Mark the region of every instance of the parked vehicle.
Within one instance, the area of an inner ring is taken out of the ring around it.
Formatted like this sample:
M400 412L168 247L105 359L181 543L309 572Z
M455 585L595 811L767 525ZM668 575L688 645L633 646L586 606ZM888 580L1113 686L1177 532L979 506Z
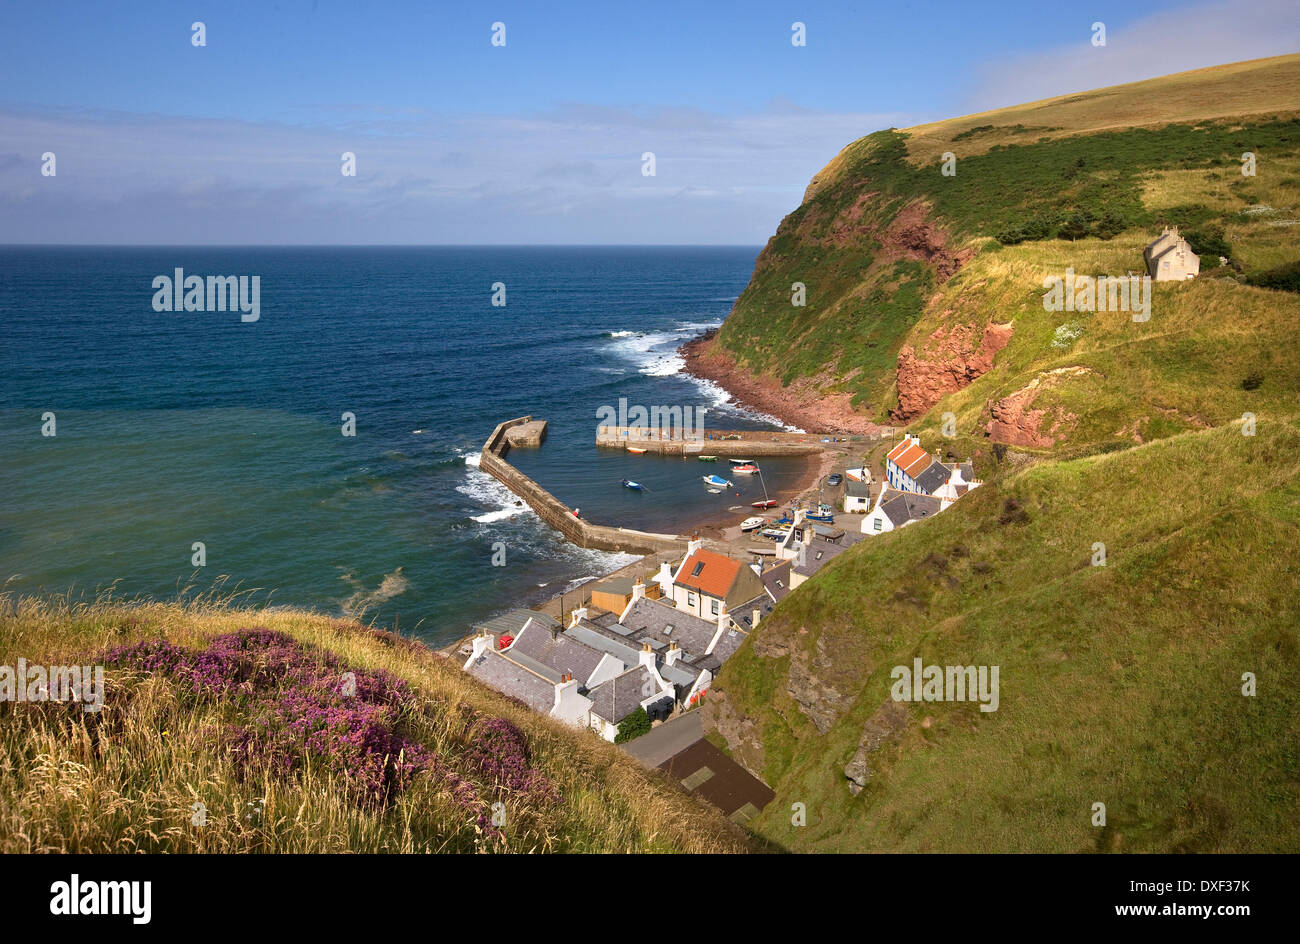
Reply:
M827 480L827 484L831 486L837 486L843 483L843 476L838 473L832 473Z

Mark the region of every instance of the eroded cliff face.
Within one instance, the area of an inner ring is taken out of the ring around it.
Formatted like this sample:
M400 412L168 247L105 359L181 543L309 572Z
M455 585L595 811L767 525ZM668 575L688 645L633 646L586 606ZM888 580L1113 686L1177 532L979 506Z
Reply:
M927 338L920 352L912 345L905 345L899 353L897 373L898 406L891 412L891 418L900 422L907 422L923 414L944 396L965 387L992 368L995 355L1008 344L1014 331L1011 323L1000 324L990 320L981 328L974 322L939 327Z
M1081 377L1092 372L1086 367L1065 367L1042 373L1023 388L990 404L990 418L985 427L986 432L992 442L1032 448L1049 448L1066 437L1077 424L1077 416L1057 408L1034 408L1035 400L1046 390L1070 378Z

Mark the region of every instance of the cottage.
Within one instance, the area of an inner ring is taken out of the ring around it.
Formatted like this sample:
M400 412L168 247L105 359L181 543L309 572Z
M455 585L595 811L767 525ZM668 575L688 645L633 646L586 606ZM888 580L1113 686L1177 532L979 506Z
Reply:
M1199 258L1185 238L1180 236L1176 227L1165 229L1161 236L1146 247L1144 257L1150 277L1156 281L1178 281L1194 278L1199 272L1200 263Z
M909 434L888 453L886 460L886 476L888 484L895 489L902 491L920 492L921 488L917 484L918 478L924 474L936 460L920 446L919 438ZM933 475L927 481L933 481Z
M742 562L702 548L699 541L691 542L691 549L673 576L671 596L675 605L680 609L703 618L716 618L727 609L736 608L764 594L764 588L757 574Z
M493 647L499 641L487 632L474 637L471 655L463 667L466 672L491 687L524 703L534 710L563 722L584 727L590 724L591 701L579 691L580 684L571 674L554 671L525 656L515 658Z
M886 488L881 491L875 506L862 521L862 534L870 536L894 530L936 514L945 509L951 502L939 497Z
M643 644L638 665L625 672L604 682L590 692L590 727L611 743L616 740L619 724L639 707L644 708L652 720L664 719L671 712L675 698L675 688L659 674L656 664L656 658L649 644Z
M870 486L865 482L854 479L848 479L845 483L843 504L845 512L854 513L867 513L870 509L871 505Z

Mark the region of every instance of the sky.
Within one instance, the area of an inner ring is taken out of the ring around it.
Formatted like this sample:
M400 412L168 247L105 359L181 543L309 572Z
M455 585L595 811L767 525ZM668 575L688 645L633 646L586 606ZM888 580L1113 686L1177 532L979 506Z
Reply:
M1183 70L1300 50L1300 2L1137 2L1029 0L841 3L701 0L690 2L333 2L325 0L71 2L0 0L0 243L192 245L205 244L762 244L799 201L810 178L844 146L865 134ZM1106 47L1091 44L1096 22L1105 23ZM342 174L344 151L355 155L355 177ZM193 23L203 22L206 46L193 45ZM794 23L804 23L805 46L792 44ZM54 175L41 174L46 152L55 154ZM504 45L492 45L496 23L504 24ZM644 174L646 152L654 154L654 176Z

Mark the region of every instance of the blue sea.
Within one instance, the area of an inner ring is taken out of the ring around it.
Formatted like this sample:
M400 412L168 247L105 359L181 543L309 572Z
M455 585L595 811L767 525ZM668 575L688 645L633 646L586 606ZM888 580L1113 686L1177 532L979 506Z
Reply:
M475 621L507 607L535 603L629 562L630 556L572 548L477 466L477 451L498 421L528 414L551 423L541 450L513 450L510 459L591 521L675 533L757 498L758 483L736 483L746 494L711 495L702 487L700 463L595 448L596 411L626 397L630 405L706 407L708 428L778 428L776 421L726 406L726 391L681 374L677 346L723 320L751 274L758 248L0 248L0 582L10 592L93 596L110 586L116 596L173 599L184 589L254 589L253 600L363 618L440 646L464 635ZM181 267L187 275L258 275L261 317L246 324L237 312L155 312L153 280ZM768 487L791 486L804 469L803 460L767 460L763 471ZM493 283L505 283L505 307L492 306ZM620 487L623 477L646 483L651 491L639 493ZM491 565L495 543L505 544L506 566ZM356 436L343 436L344 413L354 414ZM204 545L205 566L193 566L194 543ZM54 414L54 436L42 436L46 413Z

